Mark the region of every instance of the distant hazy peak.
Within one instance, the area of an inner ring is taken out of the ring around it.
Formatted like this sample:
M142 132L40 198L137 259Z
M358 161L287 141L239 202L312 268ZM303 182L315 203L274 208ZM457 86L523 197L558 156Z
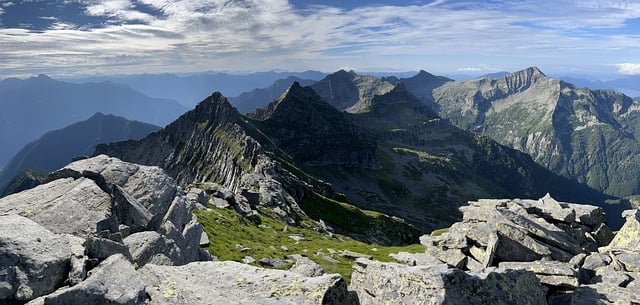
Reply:
M353 70L347 71L343 69L342 69L328 75L327 74L327 78L347 78L352 79L359 75Z

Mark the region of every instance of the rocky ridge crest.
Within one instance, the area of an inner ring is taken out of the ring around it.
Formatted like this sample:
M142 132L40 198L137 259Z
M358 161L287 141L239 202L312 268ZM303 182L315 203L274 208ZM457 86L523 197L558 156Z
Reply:
M467 81L447 83L433 90L434 103L439 115L461 128L491 137L500 143L530 154L535 161L554 172L609 194L622 197L639 193L640 181L623 173L638 172L636 166L640 145L637 141L638 112L640 104L623 94L609 90L591 90L587 88L578 88L567 82L547 77L537 68L533 67L498 78L485 78ZM433 101L422 100L427 104Z

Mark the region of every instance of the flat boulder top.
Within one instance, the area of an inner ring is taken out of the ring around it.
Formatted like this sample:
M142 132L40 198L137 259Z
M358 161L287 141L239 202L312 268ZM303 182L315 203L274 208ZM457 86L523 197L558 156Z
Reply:
M106 193L91 180L86 178L66 178L53 181L22 192L5 197L0 199L0 214L17 214L28 218L56 233L66 233L83 237L96 231L96 223L108 217L111 207L111 197Z
M287 271L260 268L229 261L222 262L196 262L177 267L161 266L148 264L138 271L147 286L147 292L151 295L152 304L202 304L204 299L209 304L353 304L357 304L357 297L352 298L342 277L337 274L327 274L315 277L307 277Z
M94 157L73 162L51 174L49 180L60 178L85 176L96 180L102 188L111 189L116 185L120 186L148 210L153 215L166 212L172 200L176 193L177 187L174 179L167 174L160 168L156 166L149 166L141 165L125 162L119 159L105 155L99 155Z

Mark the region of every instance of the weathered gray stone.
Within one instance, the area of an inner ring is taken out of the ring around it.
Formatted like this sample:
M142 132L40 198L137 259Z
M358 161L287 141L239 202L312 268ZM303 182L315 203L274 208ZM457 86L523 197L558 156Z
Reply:
M640 253L625 251L620 252L622 253L616 253L615 256L616 260L620 262L624 267L625 270L629 272L640 272Z
M180 256L180 250L176 248L175 244L158 233L154 231L145 231L143 232L135 233L124 239L124 245L128 248L134 263L139 267L141 267L151 262L158 264L179 265L183 262ZM167 260L163 259L163 256L167 258Z
M87 255L91 258L96 258L100 260L103 260L112 255L117 254L121 254L128 258L132 258L130 254L127 247L123 244L108 239L90 236L85 241L84 246L86 250Z
M120 223L130 227L132 232L140 232L146 230L151 220L152 216L146 208L136 201L136 199L131 196L120 186L116 185L113 189L114 202L113 211L118 218Z
M499 267L504 269L523 270L534 272L542 284L564 288L575 288L579 286L578 276L577 272L566 263L551 261L536 261L534 262L503 262L499 264Z
M189 262L198 261L198 250L200 247L200 243L202 235L206 235L203 230L203 226L198 222L194 214L191 220L188 224L186 224L182 233L184 237L184 247L181 248L182 255L185 263Z
M464 268L466 264L467 260L467 256L459 249L443 249L436 247L427 247L426 252L429 255L433 256L437 258L441 261L450 265L454 267L460 268Z
M436 236L424 235L420 237L420 242L426 247L434 246L445 249L464 249L468 247L467 240L466 236L458 233L454 231L448 231L450 232L445 232L440 235Z
M100 175L104 180L107 186L110 190L115 185L121 186L139 203L143 206L153 215L159 214L164 215L168 209L176 193L176 185L173 179L158 167L152 166L145 166L124 162L118 159L104 155L99 155L94 157L73 162L52 174L53 176L64 177L60 172L71 173L66 175L73 176L84 176L84 172L91 172Z
M87 274L87 266L88 258L89 257L85 256L84 239L76 236L70 235L66 235L69 241L69 245L71 250L70 265L69 273L68 274L67 283L71 286L75 285L82 281L86 278Z
M210 241L207 234L204 232L202 232L200 240L199 245L201 248L204 247L208 247L210 245Z
M82 237L96 233L97 223L109 217L111 206L111 198L91 180L86 178L75 179L67 178L53 181L22 192L5 197L0 199L0 214L19 214L32 220L55 233L67 233Z
M601 207L591 205L577 204L570 203L566 205L572 209L576 211L576 218L577 222L584 224L593 228L597 228L598 226L606 221L606 218L603 211Z
M585 269L590 270L594 270L600 267L602 267L606 266L610 264L612 260L611 259L607 254L599 253L592 253L586 257L582 266Z
M306 277L313 277L323 275L325 272L321 265L318 264L306 257L302 256L298 254L294 254L286 257L295 260L294 264L292 266L289 271L299 274Z
M348 291L343 279L339 275L331 274L314 277L304 277L295 273L280 270L264 269L234 262L197 262L177 267L147 265L138 271L147 287L146 291L151 297L150 304L234 304L340 304L349 305L358 303L357 296Z
M118 254L110 257L103 261L99 266L92 270L90 276L84 281L72 287L59 292L53 295L44 298L44 305L50 305L85 304L111 304L132 305L145 304L148 300L145 293L145 286L135 269L124 256Z
M372 259L372 256L348 250L345 250L339 255L346 258L355 260L355 259L359 258Z
M544 290L533 273L519 270L503 270L481 274L466 273L457 269L449 269L444 263L430 266L409 266L393 263L387 263L358 259L354 267L350 288L358 294L361 305L380 304L526 304L546 304Z
M576 218L576 213L575 209L567 208L562 207L560 203L551 197L548 192L544 197L538 200L540 206L542 211L541 215L547 219L554 221L569 223L575 222Z
M400 252L396 254L388 254L393 258L402 263L412 266L423 265L421 266L429 265L433 265L441 263L437 258L433 256L426 253L416 253Z
M583 266L585 259L587 256L588 255L584 253L580 253L575 256L568 262L569 266L573 268L578 268Z
M16 215L5 215L0 217L0 303L10 299L26 301L52 292L63 284L69 270L70 258L72 254L68 238L62 235L55 234L38 224L24 217Z
M211 204L217 208L221 208L222 209L230 207L230 206L229 202L221 198L216 197L212 197L211 200Z
M184 197L178 196L173 200L169 209L165 215L162 221L163 222L171 221L178 230L181 231L183 230L186 224L190 222L193 216L192 212L195 207L188 201Z
M619 231L618 231L613 239L607 247L609 249L619 249L640 252L640 210L637 209L630 212L626 213L626 219L625 223Z
M552 253L548 246L530 237L527 232L516 227L505 223L500 223L496 226L498 230L499 244L496 249L495 256L504 261L531 261L538 260L544 257L551 257Z

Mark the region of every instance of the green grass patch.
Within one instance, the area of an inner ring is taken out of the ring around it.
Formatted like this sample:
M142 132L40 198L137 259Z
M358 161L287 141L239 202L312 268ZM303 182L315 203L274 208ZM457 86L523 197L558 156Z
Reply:
M373 256L377 261L395 261L388 255L402 251L415 253L424 252L424 247L419 244L415 244L399 247L387 247L374 244L368 244L340 235L333 237L314 231L309 225L304 223L300 226L288 226L285 231L285 224L266 216L260 216L262 224L258 225L244 218L231 209L215 209L209 210L199 210L193 211L202 225L211 242L208 251L222 260L240 261L246 256L250 256L258 260L266 257L273 259L279 258L284 260L285 256L291 254L302 254L321 265L329 273L339 273L349 282L352 271L353 261L338 255L345 249ZM289 236L299 236L304 238L298 242ZM335 259L337 263L328 262L324 257L329 257ZM243 252L239 248L244 248L250 249ZM243 246L237 248L237 244ZM283 245L287 250L282 249Z

